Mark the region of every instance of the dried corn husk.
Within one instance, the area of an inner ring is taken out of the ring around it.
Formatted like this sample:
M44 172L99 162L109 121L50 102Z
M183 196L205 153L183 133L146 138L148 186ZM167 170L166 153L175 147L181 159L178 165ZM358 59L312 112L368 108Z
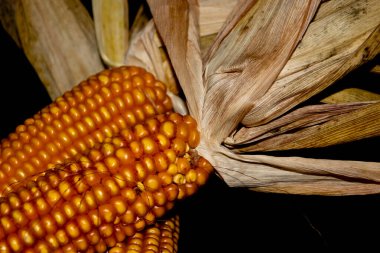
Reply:
M369 91L357 88L346 88L322 99L321 102L326 103L333 103L331 104L340 103L356 102L369 101L373 101L380 100L380 94L379 94Z
M212 0L199 0L199 21L200 31L199 33L200 37L204 37L215 34L219 31L225 21L233 8L235 7L238 2L237 0L222 0L218 1Z
M241 148L237 147L237 152L269 151L308 148L312 148L329 146L376 136L380 136L380 102L369 104L364 102L362 103L351 103L328 105L317 105L304 107L288 114L267 124L249 129L247 134L242 130L237 134L243 134L246 140L247 135L251 134L250 139L238 144L245 145ZM361 128L361 131L356 130Z
M19 1L9 0L4 0L1 2L0 15L0 21L2 25L5 30L11 37L20 48L21 44L19 36L16 25L14 24L16 23L15 19L16 15L15 15L18 2Z
M178 90L176 82L173 75L169 61L165 55L163 51L163 46L161 41L155 29L153 21L149 21L139 33L135 34L130 43L130 50L129 50L125 60L125 64L134 65L138 66L143 67L156 75L158 79L159 79L166 83L172 92L178 94Z
M379 30L380 18L378 14L380 10L380 5L377 0L371 1L328 1L322 5L314 20L309 26L305 35L301 42L271 88L268 94L255 103L257 105L243 119L244 124L250 126L265 122L279 116L296 105L319 92L354 68L372 58L378 53ZM335 11L332 11L330 5L334 5Z
M372 67L374 68L370 71L374 73L380 74L380 65L376 65L375 67Z
M200 47L199 16L199 7L196 1L184 1L148 1L158 30L166 47L179 82L185 94L190 112L201 124L202 144L198 151L213 163L221 177L231 186L244 186L260 191L306 194L341 195L374 193L380 191L380 163L296 157L279 157L253 154L241 149L237 150L235 145L249 141L259 128L262 132L260 136L271 134L270 129L286 126L276 137L283 139L273 146L278 149L307 148L311 142L321 146L379 135L379 103L373 102L348 103L333 105L319 105L302 108L292 113L292 108L326 88L351 70L375 57L379 51L379 11L380 5L378 1L352 1L332 0L321 3L317 1L240 1L225 22L202 59ZM286 131L297 128L301 129L287 140ZM296 147L292 146L301 133L306 138ZM260 138L251 146L247 148L260 147ZM237 128L241 122L247 126L241 130ZM364 125L368 131L357 133Z
M114 67L123 65L125 56L127 52L129 43L129 23L128 0L92 0L92 5L97 42L102 59L107 66Z
M45 86L51 98L54 99L87 77L99 71L104 68L98 53L93 22L89 14L79 0L47 1L18 0L12 1L13 11L7 15L14 15L14 17L1 16L1 20L14 20L15 22L8 25L9 30L16 31L22 48Z

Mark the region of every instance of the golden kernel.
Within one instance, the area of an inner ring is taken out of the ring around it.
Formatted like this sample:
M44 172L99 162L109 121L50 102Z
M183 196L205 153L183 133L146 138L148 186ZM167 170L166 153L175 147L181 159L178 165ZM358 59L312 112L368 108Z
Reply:
M120 172L121 177L124 182L126 182L126 184L130 186L134 186L136 184L137 178L137 174L136 170L132 167L128 166L125 166Z
M195 148L199 145L200 139L200 134L198 130L194 129L190 131L188 138L189 145L191 148Z
M79 252L82 252L87 250L89 246L88 242L85 236L84 235L80 235L79 237L75 239L73 243L74 243L75 246Z
M105 106L101 106L99 109L101 117L106 121L107 121L111 120L111 115L107 108Z
M68 181L62 181L58 186L58 190L60 194L63 198L67 200L67 199L71 198L71 197L74 193L74 191L71 185Z
M191 167L190 163L188 159L184 157L179 157L178 159L177 157L176 165L177 163L178 172L182 174L186 174L190 169Z
M109 101L112 97L112 93L108 87L101 87L100 91L99 89L100 97L101 95L103 99L104 97L104 100Z
M101 239L100 238L99 243L98 242L95 246L95 251L98 252L106 252L107 248L107 246L105 242Z
M139 122L141 122L145 121L146 117L144 111L141 107L134 107L133 109L133 113L134 113Z
M157 135L156 133L156 138L158 142L159 146L161 150L165 150L169 148L170 146L170 142L168 138L164 135L160 133L158 133Z
M128 209L126 211L121 217L122 222L126 224L133 224L135 222L136 218L135 214L132 210Z
M130 131L132 130L128 128L124 128L121 132L120 134L126 142L130 143L131 142L136 139L135 138L135 137L132 131Z
M132 91L133 98L136 105L140 105L144 104L144 103L146 100L145 94L143 92L140 88L134 88Z
M164 190L162 189L160 189L158 190L153 193L154 205L157 206L164 206L167 201L167 198Z
M144 125L140 124L137 124L134 128L134 133L136 137L140 139L149 135L149 132Z
M137 122L137 120L133 112L129 110L128 110L126 111L125 111L123 116L124 116L125 119L128 124L128 125L132 126L136 124Z
M155 162L153 158L149 156L144 156L141 160L141 161L143 165L149 173L155 173L156 171L156 167Z
M100 240L100 235L98 231L98 230L93 229L95 230L91 230L88 234L87 232L86 237L91 245L93 245L97 244Z
M147 205L145 204L144 200L140 197L138 197L134 203L132 205L132 209L136 214L139 217L144 217L148 211Z
M137 180L139 181L143 181L148 174L148 171L146 167L145 169L145 166L140 163L136 163L135 170L136 170Z
M26 228L21 228L18 233L20 238L21 238L23 242L26 246L30 246L34 244L35 240L35 239L32 233ZM2 252L1 250L0 248L0 252Z
M59 192L56 190L52 189L47 192L47 200L50 206L54 206L61 198L61 196Z
M165 187L164 186L164 190L166 194L168 201L175 201L173 200L177 199L178 193L179 195L179 190L177 185L171 184L169 185Z
M166 92L166 86L163 84L161 83L160 85L157 81L155 85L156 86L154 90L158 101L162 101L167 97Z
M115 173L113 176L114 179L117 185L121 188L125 188L127 184L123 177L121 173L119 172L120 173Z
M209 161L202 157L200 157L197 162L197 165L201 168L205 170L205 171L209 173L213 172L213 167Z
M177 157L177 156L174 150L172 149L166 149L164 152L166 155L168 159L169 163L174 163L176 161Z
M167 172L168 171L163 171L165 172L160 172L157 174L160 179L161 182L163 186L164 186L168 185L172 183L173 179L172 175Z
M150 225L154 223L155 221L155 217L154 213L150 212L149 212L145 215L144 220L145 220L147 225Z
M22 209L23 213L27 216L29 220L33 220L37 218L38 216L37 210L36 209L32 203L31 202L27 202L23 204Z
M110 204L106 204L99 206L99 214L102 219L103 220L108 223L110 223L114 221L116 217L116 211L112 205Z
M86 213L88 211L88 207L82 196L78 195L76 195L71 201L74 207L77 209L78 213Z
M118 195L120 191L120 189L116 182L115 181L112 177L108 177L105 179L103 179L103 184L108 191L111 195L112 196Z
M136 75L131 74L133 75L132 78L132 82L134 87L144 86L143 85L145 84L145 80L139 75L138 76L136 72Z
M209 176L209 173L205 170L202 168L197 168L196 171L197 175L196 180L197 185L204 185L206 183Z
M195 169L191 169L186 173L185 178L186 176L186 182L193 183L195 183L197 180L197 171Z
M129 78L129 71L128 73L128 78L127 76L123 74L125 79L121 84L122 84L122 89L125 90L131 90L133 86L131 80Z
M113 206L118 215L124 214L127 209L127 205L124 198L120 196L116 196L118 197L113 197L110 201L111 205Z
M73 204L70 202L65 202L62 207L63 210L66 217L70 219L75 216L77 211Z
M169 174L174 176L175 175L178 173L178 169L177 165L172 163L173 164L170 164L167 171L168 173Z
M43 238L45 235L45 231L42 225L40 220L36 219L30 222L29 226L33 235L37 237L38 238Z
M197 192L198 188L198 185L193 183L186 183L185 186L186 196L190 196Z
M8 234L16 231L16 225L13 220L9 217L5 216L1 217L0 218L0 223L2 227L3 228L5 233Z
M143 191L140 195L141 199L142 199L149 209L151 209L154 205L154 200L153 193L148 191Z
M105 164L108 168L109 170L112 174L117 172L117 170L119 167L119 161L116 157L112 156L108 156L110 157L106 157L104 163L105 161Z
M113 226L110 224L102 224L99 228L99 232L101 237L103 238L111 236L113 233Z
M20 199L16 193L11 193L9 194L8 195L8 199L10 207L14 209L20 207L22 203Z
M154 160L155 166L158 172L166 171L169 165L169 163L167 157L164 153L158 153L154 155Z
M104 85L108 84L109 80L108 76L101 74L99 75L98 76L98 80Z
M138 231L142 231L146 226L146 221L144 219L140 219L135 222L134 226L137 232Z
M137 197L136 191L130 188L125 188L121 190L121 196L125 198L128 204L130 205L135 202L135 201Z
M76 217L76 223L77 223L80 230L84 233L88 233L91 229L92 227L91 222L87 214L83 214Z
M20 227L24 226L28 223L28 219L25 215L25 214L22 213L21 210L17 209L12 211L12 218L15 223Z
M149 137L145 137L141 140L144 151L145 154L152 155L158 152L158 147L157 143L151 138Z
M18 235L14 233L13 233L8 236L7 240L10 247L13 251L14 252L19 252L23 249L23 245Z
M42 217L41 222L42 225L47 233L55 233L57 229L57 226L53 217L49 214Z
M90 218L92 225L94 225L96 227L100 226L101 222L101 218L100 217L99 212L96 208L96 210L92 210L88 213L88 217Z
M146 116L147 117L151 117L155 115L156 115L156 114L158 110L156 111L155 107L151 104L145 103L147 104L142 105L142 107L143 111Z
M142 156L143 152L143 148L141 143L137 141L132 141L130 144L130 148L136 158L140 158Z
M160 178L156 175L150 174L145 178L144 183L145 189L152 191L154 191L158 190L161 186Z
M109 200L110 196L110 195L106 188L101 184L96 184L92 189L93 192L97 200L98 205L99 204L104 203Z
M179 185L181 185L185 183L186 183L186 177L185 179L184 175L180 174L177 174L173 176L173 182Z
M175 138L172 142L171 148L173 149L178 156L183 156L185 154L186 150L186 146L187 146L184 140L183 140L179 138Z
M132 108L134 105L134 101L133 96L130 92L126 92L122 95L122 99L125 104L127 108Z
M171 139L175 137L176 133L176 124L171 121L166 121L162 123L160 127L160 133L164 135L168 138Z
M45 200L43 197L38 197L40 198L37 198L35 202L37 207L38 212L40 216L47 214L50 210L51 209L49 205Z

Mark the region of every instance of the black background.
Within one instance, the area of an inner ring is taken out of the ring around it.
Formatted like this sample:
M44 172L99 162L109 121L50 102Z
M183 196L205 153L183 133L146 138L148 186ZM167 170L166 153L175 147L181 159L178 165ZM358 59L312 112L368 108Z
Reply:
M236 188L229 188L215 174L207 184L194 196L178 204L175 210L181 215L181 230L179 246L179 253L222 252L324 252L350 250L357 252L378 252L380 232L380 197L375 195L339 197L305 196L278 194L259 193ZM0 33L0 53L1 57L0 80L0 137L4 138L26 119L51 102L47 92L22 51L1 28ZM290 153L276 153L280 155L299 154L306 156L378 161L379 139L375 138L329 148ZM380 87L380 80L379 75L369 74L368 70L377 59L353 72L335 85L336 87L340 85L362 87L378 92ZM326 92L333 92L334 87Z

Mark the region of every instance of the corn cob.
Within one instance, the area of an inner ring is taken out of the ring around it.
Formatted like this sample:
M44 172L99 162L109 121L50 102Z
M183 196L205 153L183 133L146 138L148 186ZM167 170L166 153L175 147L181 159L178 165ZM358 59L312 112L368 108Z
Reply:
M26 180L25 184L15 191L9 192L0 200L0 252L66 252L89 251L102 252L140 231L164 215L177 201L195 193L199 186L203 185L212 171L212 166L203 158L198 156L194 149L199 144L199 134L196 123L191 117L168 112L151 118L132 127L125 127L117 136L106 138L102 144L96 144L81 156L48 170L32 180Z
M131 237L127 238L126 242L118 243L107 252L110 253L176 253L178 250L179 228L179 216L174 216L167 220L159 221L152 226L148 227L142 232L138 232Z
M82 82L36 114L27 120L5 139L0 143L0 197L4 194L5 190L9 191L22 185L22 181L31 176L50 168L87 150L107 138L119 133L125 126L133 126L155 115L172 110L171 100L166 94L166 88L164 84L155 79L153 75L138 67L125 66L102 71Z

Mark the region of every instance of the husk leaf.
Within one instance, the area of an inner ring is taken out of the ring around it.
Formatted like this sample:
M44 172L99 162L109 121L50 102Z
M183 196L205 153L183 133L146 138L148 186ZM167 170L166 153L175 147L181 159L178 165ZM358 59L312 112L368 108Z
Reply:
M16 8L20 0L4 0L1 2L0 15L0 20L1 24L5 30L20 48L21 44L19 36L16 25L15 16Z
M307 108L300 116L295 113L291 113L270 123L280 125L278 128L267 129L267 133L257 138L252 140L241 148L237 147L238 152L268 151L324 147L372 137L380 136L380 102L372 104L346 104L313 106L317 108L317 114L313 114L312 108ZM281 119L288 118L285 122Z
M373 58L379 53L380 47L379 31L380 27L380 2L376 0L362 1L352 1L334 0L322 4L320 10L325 13L318 16L310 25L304 37L291 57L268 92L254 103L255 105L242 121L244 125L251 126L265 123L277 117L326 88L351 70ZM333 6L335 9L327 11L325 5Z
M20 39L21 45L28 59L36 71L52 99L58 97L78 83L94 73L98 72L104 68L98 53L93 22L89 14L80 1L76 0L48 1L19 0L15 10L15 18L18 35Z
M292 1L258 1L252 6L253 1L247 1L245 7L238 5L231 21L235 23L236 17L241 17L234 27L224 26L229 32L219 33L205 60L204 74L203 78L207 92L202 113L202 128L206 137L220 143L232 132L243 119L245 114L255 106L255 102L266 93L287 61L303 35L318 6L319 1L306 1L302 2Z
M347 88L342 90L328 96L322 99L321 102L326 103L331 103L329 104L338 103L358 102L367 101L373 101L380 100L380 94L379 94L369 91L363 89L355 88Z
M199 3L200 8L199 17L199 23L200 31L199 33L200 37L203 37L215 34L219 31L230 13L232 9L234 9L236 5L239 1L237 0L221 0L217 1L213 0L200 0Z
M125 56L128 49L129 37L129 19L128 0L92 0L92 6L97 42L102 60L107 66L114 67L123 65Z
M199 7L196 0L184 1L186 0L171 1L167 0L161 1L147 0L149 6L155 21L156 26L166 47L169 56L176 75L178 79L186 98L189 111L192 116L200 123L200 113L202 106L203 97L205 93L202 78L202 65L201 54L199 44L199 28L198 24L199 18Z
M348 1L333 0L324 2L319 6L319 1L240 1L225 22L202 61L203 65L188 64L200 62L199 45L200 34L188 32L197 30L196 21L199 17L198 4L193 1L166 1L159 6L155 1L148 1L157 27L166 47L181 86L185 92L191 115L195 114L200 124L202 135L201 145L196 150L212 162L220 176L229 186L246 187L256 190L300 194L343 195L376 193L380 191L380 163L372 162L294 157L280 157L247 153L239 154L221 144L234 131L241 122L253 126L266 128L265 124L281 115L285 115L290 109L322 90L354 68L373 58L378 52L377 32L379 21L374 15L380 5L374 1ZM273 125L285 124L289 129L310 127L320 124L324 125L321 132L330 134L337 129L341 131L344 125L354 122L356 117L366 120L365 125L374 126L367 136L373 136L377 131L378 117L375 124L370 123L371 116L377 109L378 103L363 102L337 105L324 105L304 108L304 114L290 114ZM358 119L354 128L363 127ZM333 39L337 30L339 38ZM172 37L173 23L176 28ZM318 7L320 14L314 15ZM354 14L346 11L355 9ZM334 124L333 118L340 119ZM199 65L203 70L200 76ZM298 120L292 125L293 118ZM331 25L340 27L334 29Z

